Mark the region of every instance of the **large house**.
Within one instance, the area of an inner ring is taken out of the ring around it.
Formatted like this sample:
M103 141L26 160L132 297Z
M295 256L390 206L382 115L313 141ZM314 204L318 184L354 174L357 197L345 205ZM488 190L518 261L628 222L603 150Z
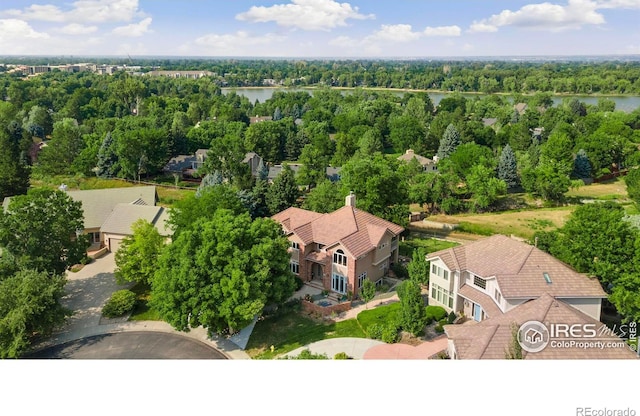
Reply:
M167 224L168 212L165 208L155 205L158 199L155 186L142 186L138 187L115 188L90 190L66 191L73 200L81 202L84 215L84 233L89 235L91 245L88 251L95 251L105 247L112 252L117 251L123 239L128 235L132 235L131 226L137 219L144 219L155 225L160 234L168 238L172 234Z
M398 239L404 228L356 208L356 197L351 193L346 199L345 206L331 213L324 214L292 207L271 217L281 224L291 244L291 269L303 282L314 282L327 290L342 294L358 294L365 278L377 283L387 273L390 265L398 260Z
M600 320L602 299L606 298L606 294L597 280L577 272L567 265L545 252L530 245L502 235L496 235L481 240L429 254L425 257L430 264L429 295L429 304L442 306L449 312L463 313L467 317L479 322L487 318L496 318L524 303L547 294L577 309L596 320Z

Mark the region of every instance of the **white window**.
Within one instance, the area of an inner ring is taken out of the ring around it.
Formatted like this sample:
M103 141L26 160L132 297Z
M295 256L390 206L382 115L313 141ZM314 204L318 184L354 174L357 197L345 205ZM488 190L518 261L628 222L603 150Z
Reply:
M100 242L100 232L90 232L89 234L88 232L89 240L90 244L95 244Z
M337 274L334 273L332 276L332 290L339 293L344 294L346 293L347 289L347 284L346 279L344 276Z
M474 285L482 289L486 289L486 280L478 276L475 276L474 274Z
M438 276L443 278L444 280L448 280L449 278L449 271L434 264L432 264L432 266L431 273Z
M295 262L291 261L293 262L290 262L290 266L291 272L297 275L299 274L299 263Z
M449 291L435 284L432 284L431 297L440 303L453 309L453 294Z
M501 295L497 288L496 290L495 288L494 297L497 303L500 303L501 301Z
M358 275L358 281L357 279L358 284L358 288L361 289L363 286L364 281L367 277L367 273L366 271Z
M291 244L291 248L298 250L300 249L300 246L298 242L293 242L292 240Z
M340 249L334 253L333 258L333 263L345 266L347 265L347 258L343 251Z

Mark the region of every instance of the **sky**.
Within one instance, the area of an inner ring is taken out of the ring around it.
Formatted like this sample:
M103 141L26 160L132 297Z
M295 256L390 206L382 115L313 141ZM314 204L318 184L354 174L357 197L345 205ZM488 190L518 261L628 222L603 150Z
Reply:
M414 58L437 57L617 55L640 54L640 0L551 0L543 2L532 0L375 0L231 0L43 0L39 3L28 0L1 0L0 5L0 55L96 55L250 57Z

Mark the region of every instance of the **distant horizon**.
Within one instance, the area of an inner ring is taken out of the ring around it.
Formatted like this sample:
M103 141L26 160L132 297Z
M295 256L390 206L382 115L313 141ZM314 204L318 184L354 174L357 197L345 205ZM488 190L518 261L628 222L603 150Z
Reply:
M159 56L180 57L290 59L404 59L506 57L634 56L640 54L640 0L447 0L375 2L360 0L235 0L231 2L188 0L178 2L149 0L3 0L0 10L0 51L12 56Z

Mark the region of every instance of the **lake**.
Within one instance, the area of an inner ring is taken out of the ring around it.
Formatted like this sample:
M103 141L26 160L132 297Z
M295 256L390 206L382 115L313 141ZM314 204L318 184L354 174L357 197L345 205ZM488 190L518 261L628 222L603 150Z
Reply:
M290 92L305 91L312 95L314 90L309 88L222 88L223 95L235 90L236 94L246 96L253 104L256 100L261 103L271 98L275 91L286 91ZM640 107L640 96L613 96L611 97L605 97L616 103L616 110L631 112ZM553 96L554 105L561 104L563 100L569 98L577 98L581 101L587 104L596 105L600 96ZM449 93L431 92L428 94L435 106ZM388 90L395 95L402 96L406 92L395 90ZM461 94L468 98L479 96L478 94ZM349 93L353 90L340 90L345 94Z

